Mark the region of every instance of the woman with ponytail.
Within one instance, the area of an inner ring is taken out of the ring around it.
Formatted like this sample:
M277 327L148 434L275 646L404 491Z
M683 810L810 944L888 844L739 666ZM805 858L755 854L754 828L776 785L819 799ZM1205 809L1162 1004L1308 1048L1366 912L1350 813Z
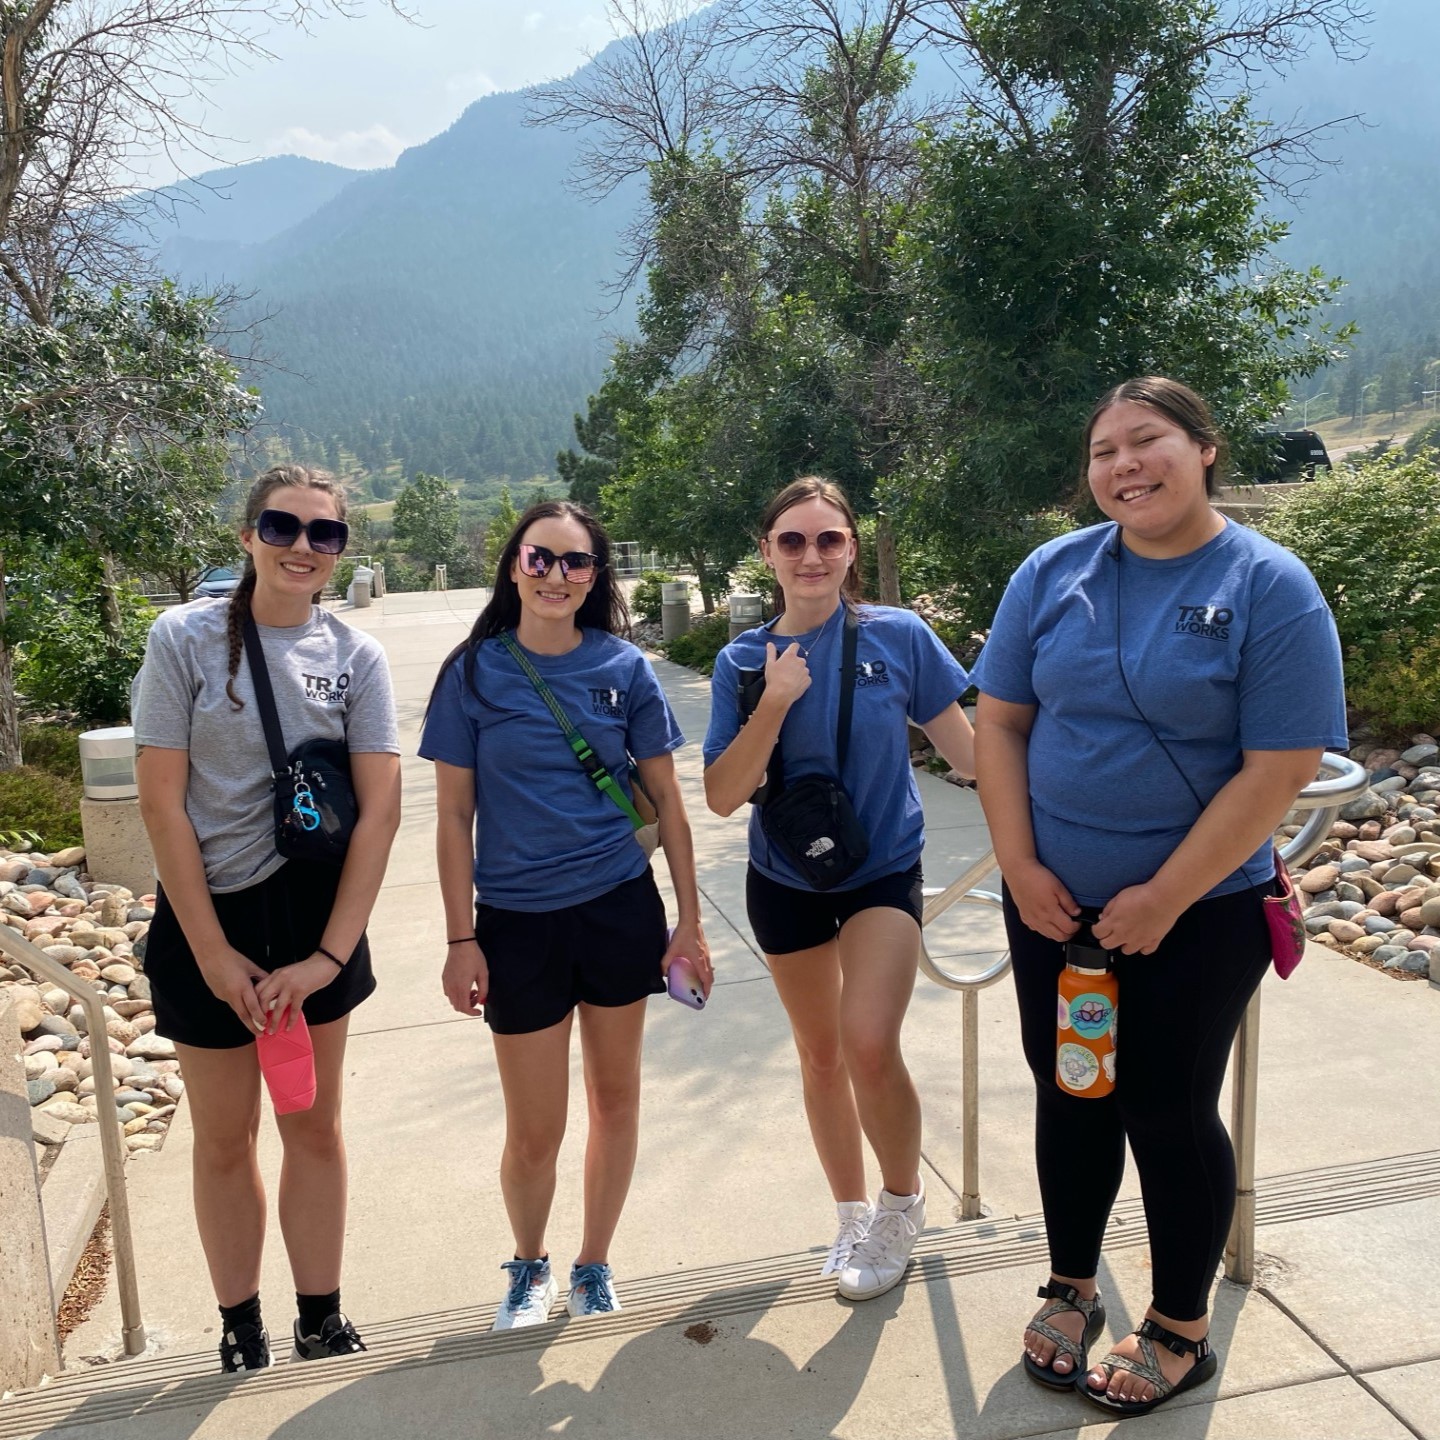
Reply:
M140 801L161 882L145 958L159 1032L176 1043L194 1128L193 1178L197 1223L222 1317L221 1364L224 1372L263 1368L272 1362L258 1294L267 1206L255 1151L261 1106L256 1034L290 1027L303 1012L313 1043L317 1089L312 1108L276 1117L284 1150L279 1199L280 1222L297 1292L294 1356L304 1361L366 1348L339 1306L347 1185L340 1112L342 1070L349 1014L375 987L365 930L399 822L399 749L393 696L381 647L316 604L348 537L344 492L334 476L290 464L265 472L250 491L240 532L248 558L242 582L228 599L203 600L168 611L153 626L133 699ZM275 849L270 760L243 639L250 619L257 629L287 749L311 739L340 739L347 744L359 814L343 866L282 858Z

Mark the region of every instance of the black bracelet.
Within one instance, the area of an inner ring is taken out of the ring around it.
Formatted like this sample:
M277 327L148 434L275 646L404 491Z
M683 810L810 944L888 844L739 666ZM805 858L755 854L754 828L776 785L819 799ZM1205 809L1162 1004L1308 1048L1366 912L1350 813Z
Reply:
M343 970L345 966L345 962L341 960L322 946L316 946L316 952L329 960L339 968Z
M448 939L446 943L448 946L461 943L468 943L476 940L478 938L474 935L466 937L462 937L454 939Z

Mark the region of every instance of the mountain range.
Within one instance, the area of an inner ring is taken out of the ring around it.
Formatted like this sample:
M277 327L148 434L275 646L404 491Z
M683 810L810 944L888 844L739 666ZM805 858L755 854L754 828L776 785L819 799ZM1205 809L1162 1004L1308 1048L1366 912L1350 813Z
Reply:
M580 142L568 132L526 125L529 97L522 91L478 99L445 132L403 153L390 169L360 172L288 155L201 176L166 193L177 201L155 231L162 268L197 286L225 282L252 298L267 363L256 371L268 416L293 454L338 463L352 455L366 470L420 469L478 480L550 473L555 452L573 442L572 419L599 382L613 337L627 329L633 298L614 295L618 239L641 196L635 184L593 204L566 185ZM1361 322L1361 362L1394 351L1440 353L1440 187L1436 183L1440 96L1429 71L1440 48L1440 7L1431 0L1387 0L1371 25L1369 54L1351 64L1314 54L1271 85L1263 100L1277 117L1298 113L1310 123L1358 111L1365 118L1326 137L1322 148L1337 164L1318 170L1298 204L1274 207L1293 227L1281 253L1291 264L1316 264L1351 281L1338 314Z

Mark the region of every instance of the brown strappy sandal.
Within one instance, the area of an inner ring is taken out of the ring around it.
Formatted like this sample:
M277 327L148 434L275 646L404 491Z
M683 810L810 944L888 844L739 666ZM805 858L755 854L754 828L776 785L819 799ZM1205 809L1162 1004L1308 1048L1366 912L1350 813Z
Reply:
M1027 1353L1022 1355L1023 1368L1030 1378L1046 1388L1058 1391L1071 1389L1085 1372L1088 1352L1105 1323L1105 1313L1099 1293L1088 1300L1081 1299L1075 1287L1053 1279L1037 1291L1037 1297L1051 1301L1026 1326L1057 1346L1056 1356L1063 1353L1071 1357L1076 1367L1069 1373L1061 1375L1053 1370L1054 1356L1048 1365L1040 1365ZM1070 1312L1080 1313L1087 1318L1082 1338L1078 1342L1047 1322L1053 1316Z
M1096 1391L1082 1378L1077 1380L1075 1388L1094 1404L1114 1415L1135 1416L1146 1414L1164 1402L1210 1379L1218 1369L1218 1358L1205 1337L1198 1341L1186 1338L1147 1318L1134 1333L1138 1338L1142 1357L1139 1361L1111 1352L1098 1362L1098 1367L1126 1371L1151 1384L1156 1392L1151 1398L1141 1401L1112 1400L1102 1391ZM1178 1356L1194 1354L1196 1363L1176 1382L1167 1381L1159 1366L1155 1347L1157 1342Z

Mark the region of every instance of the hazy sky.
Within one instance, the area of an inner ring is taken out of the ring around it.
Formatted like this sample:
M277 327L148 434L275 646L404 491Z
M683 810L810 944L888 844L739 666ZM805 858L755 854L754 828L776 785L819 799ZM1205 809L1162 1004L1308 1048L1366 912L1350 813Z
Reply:
M276 30L266 43L278 59L224 77L211 88L212 104L204 119L210 131L223 138L214 146L221 164L281 153L295 153L362 169L390 164L401 150L442 132L474 100L498 90L509 90L571 72L612 38L602 0L406 0L406 8L419 13L417 24L406 24L376 0L367 0L366 12L357 19L318 22L312 34ZM200 160L199 169L212 168L216 160Z

